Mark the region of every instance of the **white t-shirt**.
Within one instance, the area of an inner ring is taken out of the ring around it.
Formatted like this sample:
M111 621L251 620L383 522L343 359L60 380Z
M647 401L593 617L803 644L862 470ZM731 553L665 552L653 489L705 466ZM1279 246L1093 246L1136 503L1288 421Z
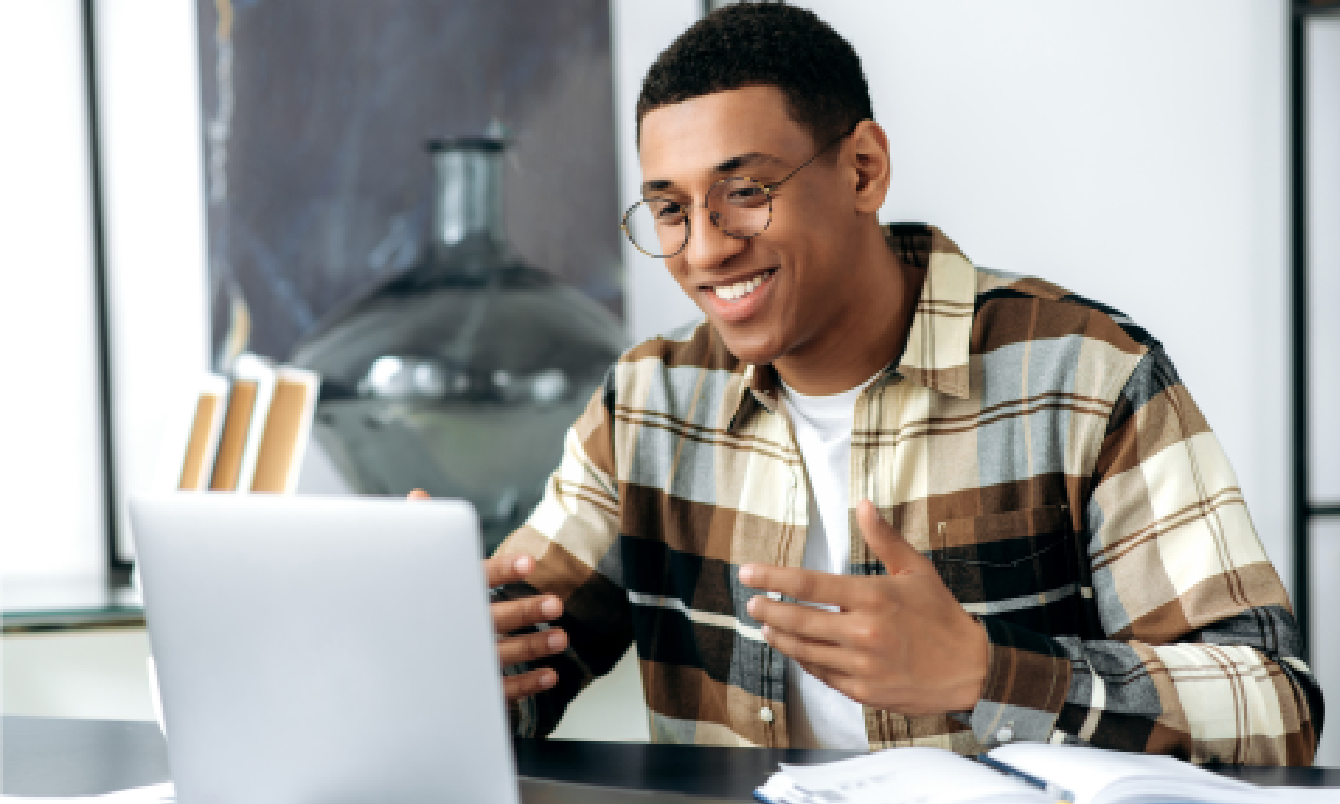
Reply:
M782 383L782 399L790 416L811 486L809 525L803 562L805 568L835 574L848 574L851 545L849 518L851 436L856 398L876 378L872 378L857 388L831 396L808 396L799 393ZM788 711L791 746L866 750L868 746L862 706L803 670L795 661L788 660Z

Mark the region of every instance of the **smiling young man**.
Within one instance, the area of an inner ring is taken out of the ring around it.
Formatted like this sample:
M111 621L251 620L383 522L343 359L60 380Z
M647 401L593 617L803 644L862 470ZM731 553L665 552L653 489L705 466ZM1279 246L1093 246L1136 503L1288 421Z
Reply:
M879 224L876 215L890 188L888 140L873 116L858 58L846 42L809 11L771 4L729 6L688 29L650 68L637 106L644 200L626 214L623 228L641 250L657 256L706 316L704 322L642 344L623 356L568 437L566 454L533 517L487 563L509 699L520 734L547 734L577 691L636 644L654 740L729 745L860 747L936 745L967 753L1014 740L1069 742L1240 763L1310 763L1320 729L1321 693L1298 653L1297 631L1283 588L1260 546L1225 456L1156 340L1121 314L1045 282L977 268L937 228Z

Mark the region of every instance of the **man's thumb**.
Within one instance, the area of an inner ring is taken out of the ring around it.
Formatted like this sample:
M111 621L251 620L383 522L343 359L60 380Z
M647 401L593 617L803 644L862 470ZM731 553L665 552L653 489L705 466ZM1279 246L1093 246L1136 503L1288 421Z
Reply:
M873 553L883 562L889 575L912 573L919 573L927 568L929 563L926 558L919 553L902 537L901 533L881 517L874 504L868 500L863 500L858 503L857 522L862 534Z

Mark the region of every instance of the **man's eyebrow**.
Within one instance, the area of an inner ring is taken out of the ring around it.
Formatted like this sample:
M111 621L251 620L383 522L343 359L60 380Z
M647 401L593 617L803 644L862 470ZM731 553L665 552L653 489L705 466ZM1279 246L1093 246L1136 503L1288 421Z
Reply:
M786 164L781 159L775 156L759 152L751 152L727 159L715 167L713 173L733 173L745 168L762 165L774 166Z
M711 173L733 175L746 168L766 165L770 166L785 165L783 160L775 156L759 152L751 152L728 158L714 167ZM674 181L659 179L643 182L640 187L643 197L658 193L673 189Z

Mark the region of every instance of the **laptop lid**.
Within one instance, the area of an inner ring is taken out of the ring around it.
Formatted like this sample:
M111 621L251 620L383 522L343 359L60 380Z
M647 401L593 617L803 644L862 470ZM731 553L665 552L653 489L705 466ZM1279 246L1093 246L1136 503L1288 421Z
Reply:
M172 771L180 804L292 804L389 801L468 801L483 804L517 804L517 786L482 568L477 518L467 502L376 499L179 494L129 502L150 639L157 666Z

